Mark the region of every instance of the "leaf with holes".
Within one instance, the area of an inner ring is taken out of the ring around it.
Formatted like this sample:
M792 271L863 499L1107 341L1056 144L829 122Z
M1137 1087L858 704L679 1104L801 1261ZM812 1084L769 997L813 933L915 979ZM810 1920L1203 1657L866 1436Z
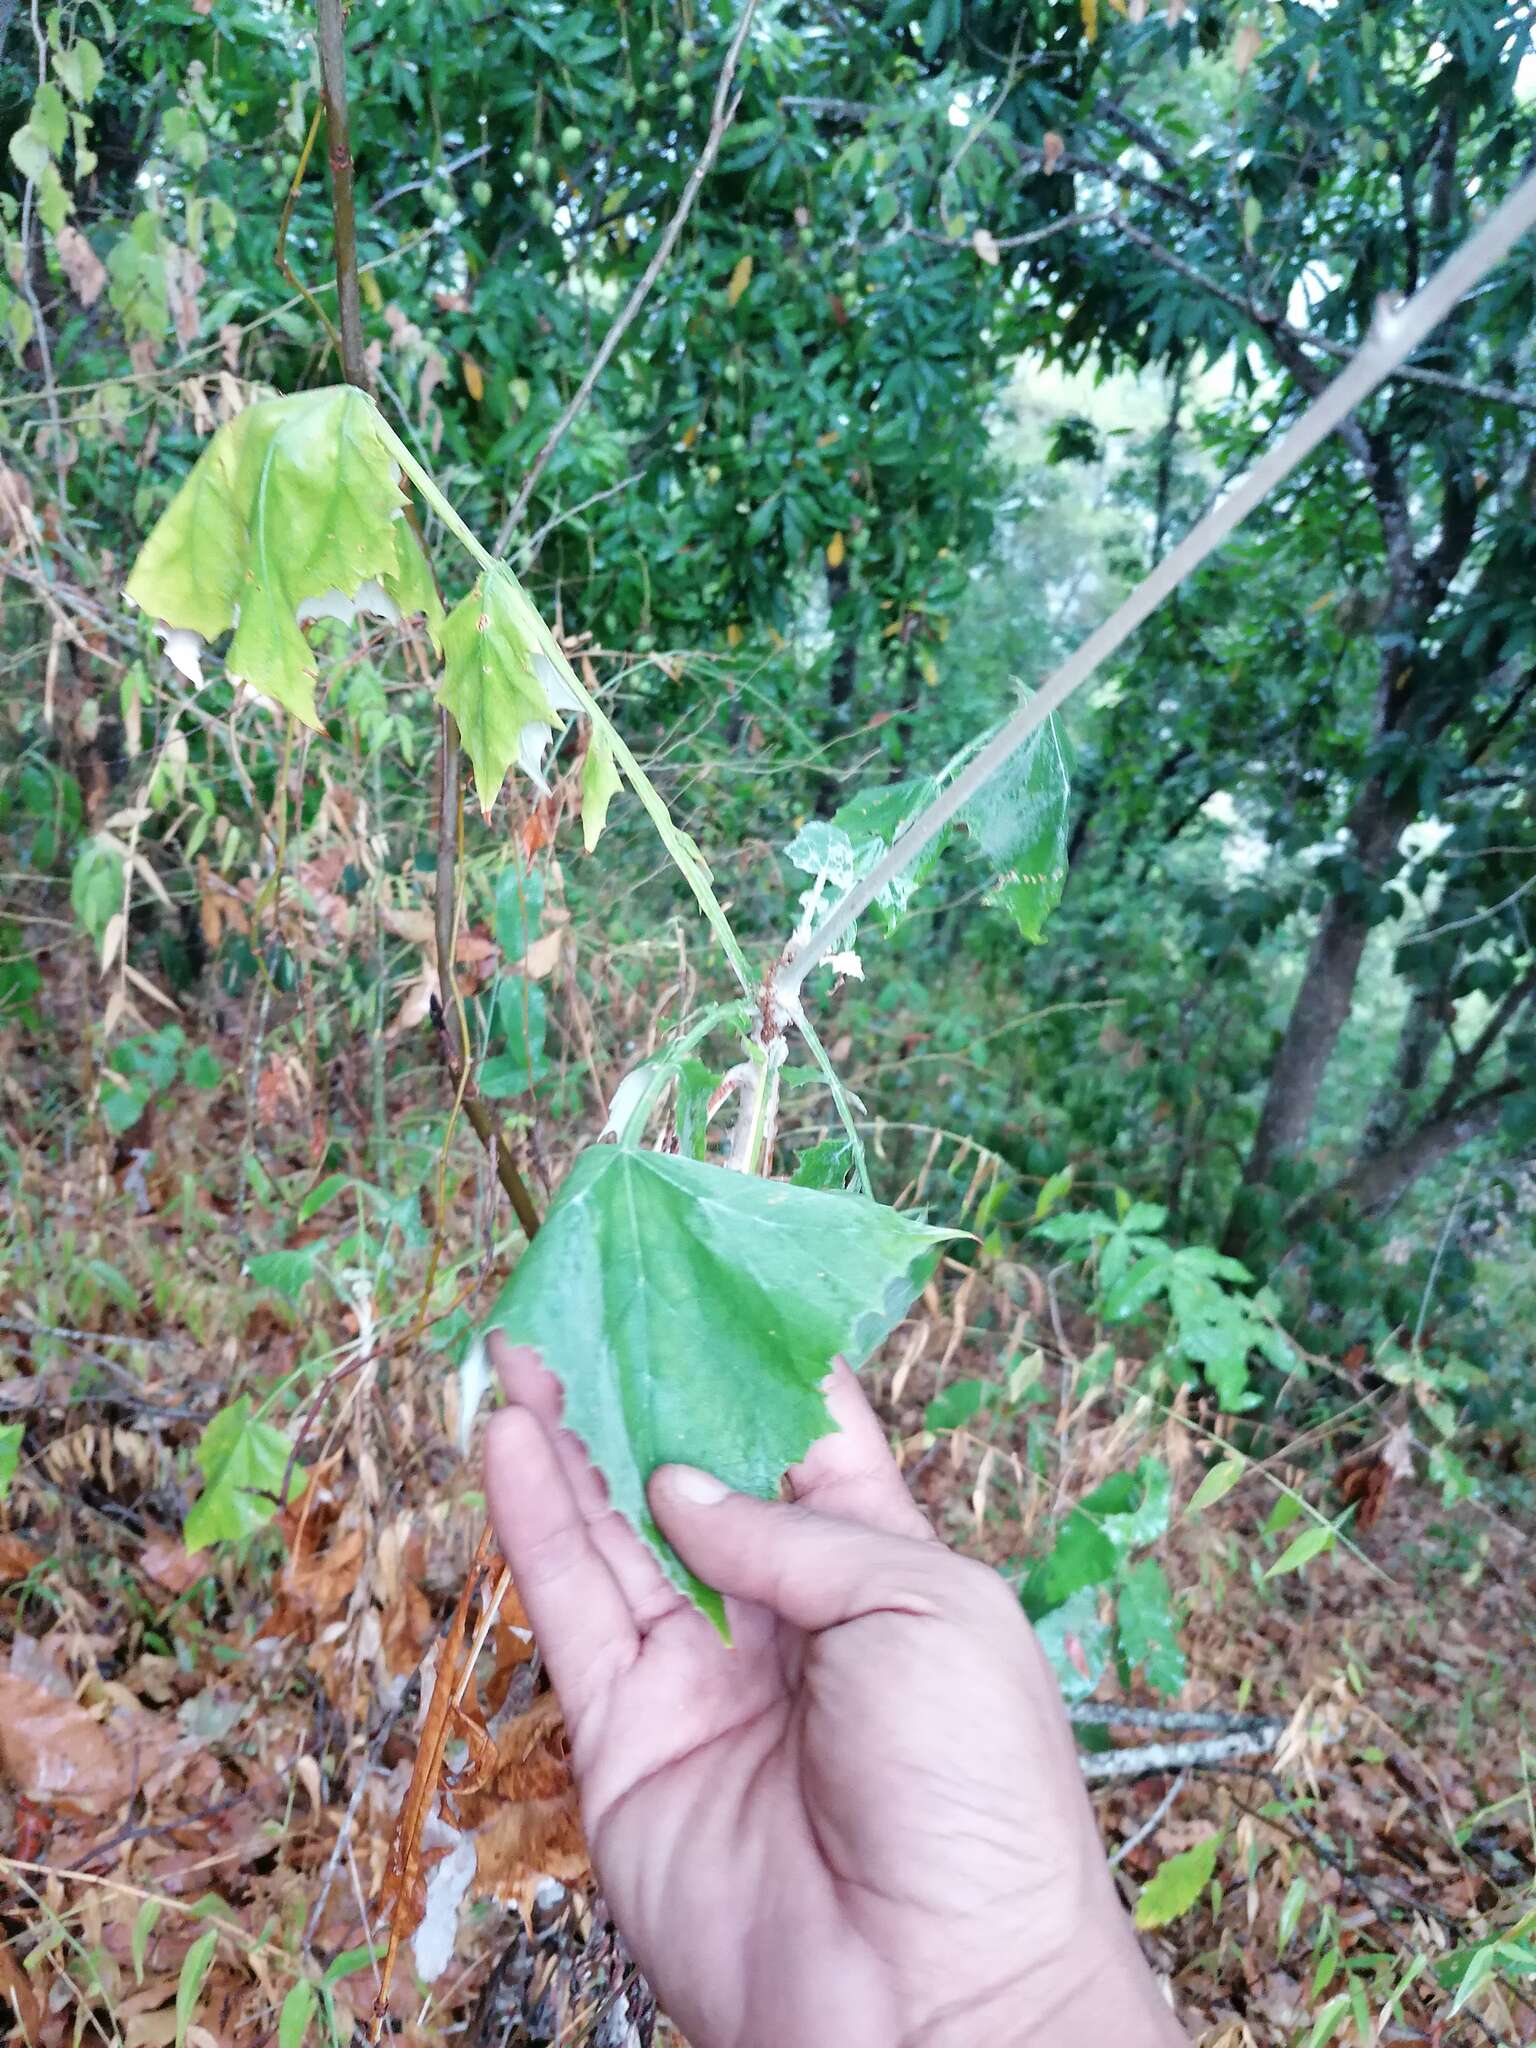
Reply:
M539 619L529 601L509 571L498 569L484 576L448 616L441 635L446 667L438 698L457 722L471 764L481 809L487 817L514 762L541 789L543 757L560 723L558 711L576 709L576 699L542 645Z
M772 1499L784 1471L832 1427L820 1384L839 1354L857 1367L901 1317L931 1273L949 1231L929 1227L866 1200L770 1182L685 1158L604 1144L581 1154L483 1327L537 1351L564 1388L564 1418L606 1481L611 1501L655 1552L668 1576L722 1626L723 1604L685 1570L650 1519L644 1488L659 1464L677 1462L704 1467L738 1490Z
M378 413L364 393L344 385L250 405L219 429L148 538L128 580L124 594L159 624L170 660L192 680L201 683L200 647L234 627L225 658L226 671L317 729L316 658L302 627L319 618L349 620L361 612L396 622L411 612L422 614L435 641L442 614L425 560L404 515L406 500Z

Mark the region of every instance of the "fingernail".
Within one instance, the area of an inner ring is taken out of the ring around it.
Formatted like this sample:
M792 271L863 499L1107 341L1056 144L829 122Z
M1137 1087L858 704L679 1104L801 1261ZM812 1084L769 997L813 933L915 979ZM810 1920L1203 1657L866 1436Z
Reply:
M663 1483L677 1498L697 1505L715 1505L727 1497L731 1489L714 1476L701 1469L674 1464L664 1469Z

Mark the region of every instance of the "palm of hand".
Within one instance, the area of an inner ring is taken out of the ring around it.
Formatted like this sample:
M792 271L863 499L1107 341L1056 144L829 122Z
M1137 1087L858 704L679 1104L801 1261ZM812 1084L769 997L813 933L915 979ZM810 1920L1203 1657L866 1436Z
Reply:
M1107 1887L1055 1683L1012 1597L995 1574L944 1550L912 1504L856 1381L840 1367L828 1397L841 1431L821 1441L791 1477L798 1508L732 1497L705 1505L664 1474L652 1494L657 1517L697 1571L732 1593L733 1649L676 1592L605 1498L576 1441L558 1430L559 1391L531 1353L504 1352L498 1363L515 1407L494 1424L487 1479L495 1522L562 1698L593 1859L612 1910L664 2005L697 2048L843 2047L1021 2038L999 2022L1020 2008L1047 2014L1092 1962L1068 1951Z

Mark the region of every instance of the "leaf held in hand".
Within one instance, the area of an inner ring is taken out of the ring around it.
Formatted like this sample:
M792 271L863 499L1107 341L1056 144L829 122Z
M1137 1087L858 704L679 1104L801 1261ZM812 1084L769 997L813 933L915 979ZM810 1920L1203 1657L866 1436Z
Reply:
M1144 1930L1159 1928L1179 1918L1197 1902L1213 1874L1221 1836L1212 1834L1186 1851L1164 1860L1143 1888L1137 1902L1134 1917L1136 1928Z
M895 1325L934 1268L942 1241L952 1235L861 1199L770 1182L685 1158L604 1145L581 1154L484 1326L537 1350L564 1388L564 1424L582 1440L617 1509L653 1549L670 1579L721 1625L721 1600L686 1571L650 1519L644 1489L656 1467L672 1461L704 1467L738 1490L775 1498L781 1475L832 1427L820 1385L838 1354L856 1366Z
M197 646L235 627L225 658L227 673L269 697L311 728L319 725L315 701L316 657L301 627L315 617L351 618L361 610L393 621L420 611L436 639L442 616L424 557L402 514L406 501L372 401L352 387L338 386L250 405L220 428L146 541L126 585L125 595L160 624L177 665L197 677Z

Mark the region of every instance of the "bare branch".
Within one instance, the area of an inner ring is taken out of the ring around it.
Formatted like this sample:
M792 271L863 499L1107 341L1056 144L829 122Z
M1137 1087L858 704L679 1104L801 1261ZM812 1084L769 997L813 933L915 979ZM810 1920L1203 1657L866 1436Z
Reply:
M710 125L705 145L689 177L676 210L663 231L652 257L626 304L611 325L577 389L532 462L496 538L493 553L499 557L505 552L542 474L575 419L582 413L601 375L647 299L691 213L699 191L714 164L725 133L739 106L739 98L729 98L738 63L755 11L757 0L747 0L724 61L715 92Z
M343 0L317 0L317 42L332 188L332 204L342 366L345 381L365 391L372 389L363 348L356 240L356 220L346 75Z

